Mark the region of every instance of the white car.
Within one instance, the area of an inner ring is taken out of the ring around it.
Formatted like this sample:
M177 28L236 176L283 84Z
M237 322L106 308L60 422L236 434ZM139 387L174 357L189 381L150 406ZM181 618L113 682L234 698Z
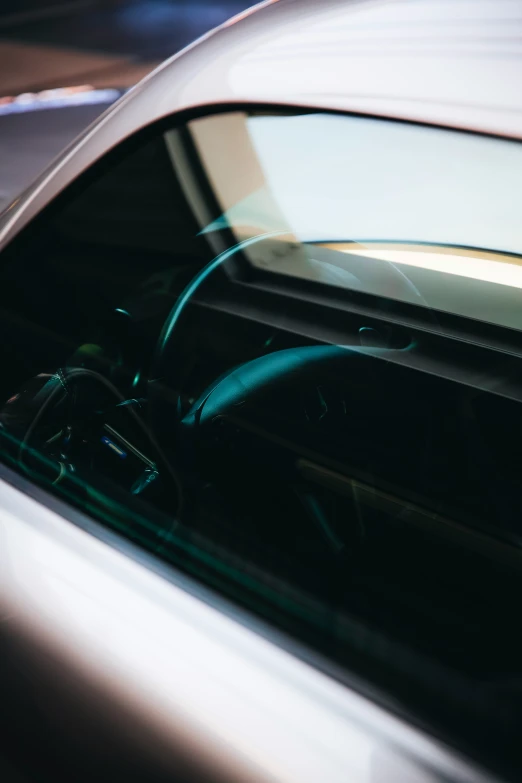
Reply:
M0 564L2 765L16 780L202 780L353 783L520 780L519 728L522 715L522 635L518 622L522 577L522 338L522 4L514 0L281 1L260 3L173 57L108 109L0 217Z

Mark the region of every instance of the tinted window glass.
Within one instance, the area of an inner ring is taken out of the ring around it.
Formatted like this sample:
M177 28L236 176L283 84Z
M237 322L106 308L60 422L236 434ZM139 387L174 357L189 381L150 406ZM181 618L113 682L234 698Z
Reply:
M520 146L512 142L389 122L308 113L287 115L234 112L196 119L113 152L95 176L84 180L4 255L0 289L2 344L0 435L5 462L170 563L190 572L352 667L361 664L388 684L414 680L435 697L449 671L483 684L507 668L519 675L522 639L511 617L520 582L520 360L515 350L494 350L479 322L519 325L520 222L518 217ZM444 313L460 316L451 339ZM496 330L497 348L510 335Z

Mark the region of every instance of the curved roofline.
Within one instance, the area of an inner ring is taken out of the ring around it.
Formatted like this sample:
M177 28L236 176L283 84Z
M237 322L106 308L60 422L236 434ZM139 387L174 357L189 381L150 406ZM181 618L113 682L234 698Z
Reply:
M177 112L209 106L274 104L340 111L416 122L522 139L522 60L503 55L504 48L496 59L476 52L475 22L461 18L462 6L433 0L412 4L397 0L266 0L221 25L167 60L110 108L40 176L30 188L5 211L0 221L0 246L4 245L67 185L107 151L142 128ZM446 51L419 45L420 33L447 28L457 13L464 43ZM480 4L484 18L480 29L489 30L490 15L496 14L509 43L514 20L503 21L502 14L514 6L506 0L487 0ZM409 47L404 55L404 39Z

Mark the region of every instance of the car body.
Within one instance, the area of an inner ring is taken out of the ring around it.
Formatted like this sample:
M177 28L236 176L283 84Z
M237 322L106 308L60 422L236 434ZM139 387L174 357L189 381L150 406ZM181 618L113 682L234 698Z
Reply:
M516 726L519 706L504 681L459 682L461 658L473 658L469 646L446 666L435 654L417 658L404 641L395 648L383 634L370 641L365 625L345 620L359 648L341 664L331 646L316 650L313 639L243 603L241 591L231 596L180 563L167 563L125 533L125 518L119 530L70 497L52 494L71 466L59 461L60 473L45 485L23 469L22 457L39 414L34 402L47 384L67 386L69 378L38 366L37 390L12 388L0 421L6 432L27 398L32 418L12 460L0 468L0 531L3 687L8 695L6 764L36 780L50 770L54 779L90 779L93 775L156 779L318 781L469 781L517 779L516 741L505 729ZM459 139L452 168L475 143L484 143L485 177L500 169L497 150L507 150L502 170L517 173L522 113L520 49L513 28L522 23L521 7L513 2L359 2L270 0L238 16L172 58L126 94L73 142L35 182L6 208L0 219L0 246L14 277L5 278L4 311L9 313L11 290L19 297L27 242L36 271L42 225L63 209L65 230L91 231L88 212L67 212L69 202L79 204L74 188L126 144L169 122L188 123L201 153L219 149L212 171L227 186L218 162L227 160L227 134L242 133L252 117L298 118L310 150L315 114L325 131L318 142L340 154L343 136L335 130L348 117L357 118L363 140L373 127L437 132L436 139ZM355 287L360 297L343 299L343 312L360 317L360 344L326 341L329 350L282 344L280 368L259 357L244 376L241 362L230 362L233 387L197 387L187 404L180 439L193 423L218 420L242 403L236 387L284 381L308 362L325 368L325 385L349 352L365 373L367 357L383 358L466 388L489 390L493 380L503 381L502 399L517 400L518 384L497 368L507 356L518 369L518 281L498 277L507 263L510 276L516 274L520 255L515 228L511 245L438 240L418 236L406 290L403 271L386 278L390 247L386 242L364 267L365 250L331 228L326 220L313 252L328 254L341 241L352 278L324 278L318 282L353 293L352 277L374 267L378 274ZM249 210L236 217L237 193L222 213L235 235L224 245L217 225L204 216L197 188L190 184L199 240L209 234L213 257L180 292L160 333L161 344L167 345L188 301L219 267L234 256L239 282L260 279L259 291L249 292L260 309L261 296L281 296L278 329L283 333L296 300L309 302L308 336L326 321L326 309L314 311L322 293L313 274L285 273L292 281L290 294L256 248L268 246L276 259L296 248L295 231L279 221L281 201L261 203L269 216L261 234L251 231ZM426 513L421 500L409 499L403 509L429 531L438 525L484 557L518 574L517 531L507 527L497 537L487 526L455 524L437 513ZM56 285L64 285L63 313L50 298L58 329L74 332L74 289L91 286L87 266L80 284L63 263ZM444 696L424 712L394 686L401 669L411 675L410 691L434 685ZM303 474L328 486L344 484L338 472L311 465L309 455L299 462ZM122 460L143 454L109 428L102 440ZM394 658L395 674L379 680L363 668L369 651L378 660ZM317 423L329 413L320 388L305 416ZM28 282L34 307L48 295L43 275ZM132 492L138 495L156 480L157 461L146 460L148 474ZM472 271L439 278L448 271L448 252L453 265L472 257ZM389 510L398 501L381 486L373 506ZM125 332L128 312L120 305L111 336ZM420 336L428 334L434 348L429 358L415 350ZM424 309L424 299L453 295L452 304ZM516 225L516 189L507 189L501 212L514 203L512 225ZM80 368L98 367L90 347L78 360ZM350 497L370 492L367 483L350 480ZM180 138L166 130L168 149L176 160ZM400 286L389 311L378 307L396 283ZM31 736L32 760L24 759L24 731ZM7 356L23 355L31 338L25 338ZM73 750L61 754L52 750L65 737ZM140 215L129 211L126 221L129 236ZM476 644L494 644L492 625ZM188 183L191 172L179 164L178 180ZM382 337L390 323L394 330L390 345ZM136 366L135 387L140 390L141 365ZM451 371L443 362L456 349ZM400 256L388 269L409 264ZM15 317L6 345L19 328ZM388 381L375 378L375 388L384 389ZM163 378L150 370L148 382ZM462 364L469 345L470 366ZM110 214L110 195L102 208ZM304 211L305 225L315 218Z

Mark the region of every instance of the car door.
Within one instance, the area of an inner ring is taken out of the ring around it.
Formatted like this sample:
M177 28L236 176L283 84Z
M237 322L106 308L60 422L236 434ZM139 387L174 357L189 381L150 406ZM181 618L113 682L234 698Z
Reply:
M516 520L517 472L500 471L500 451L487 434L492 421L518 420L517 375L520 358L513 346L519 246L515 222L508 233L503 221L476 222L496 197L508 204L513 195L494 160L519 165L518 143L424 126L293 108L217 108L153 123L115 148L64 191L4 250L1 270L2 396L4 583L8 667L34 671L36 697L13 680L11 704L22 687L27 708L18 714L11 735L19 737L27 710L41 716L51 743L70 730L85 759L91 735L97 748L83 775L104 767L100 733L111 736L110 765L138 778L152 764L160 779L181 764L182 774L244 779L383 779L398 761L416 775L477 779L477 769L460 762L459 751L512 774L516 744L518 633L509 621L519 581ZM476 193L454 163L464 156L468 167L492 178L491 191ZM67 776L76 762L45 750L42 761ZM445 743L442 750L409 727L421 723ZM455 221L455 205L473 199L474 211ZM435 145L439 169L425 173ZM487 748L476 741L487 730Z

